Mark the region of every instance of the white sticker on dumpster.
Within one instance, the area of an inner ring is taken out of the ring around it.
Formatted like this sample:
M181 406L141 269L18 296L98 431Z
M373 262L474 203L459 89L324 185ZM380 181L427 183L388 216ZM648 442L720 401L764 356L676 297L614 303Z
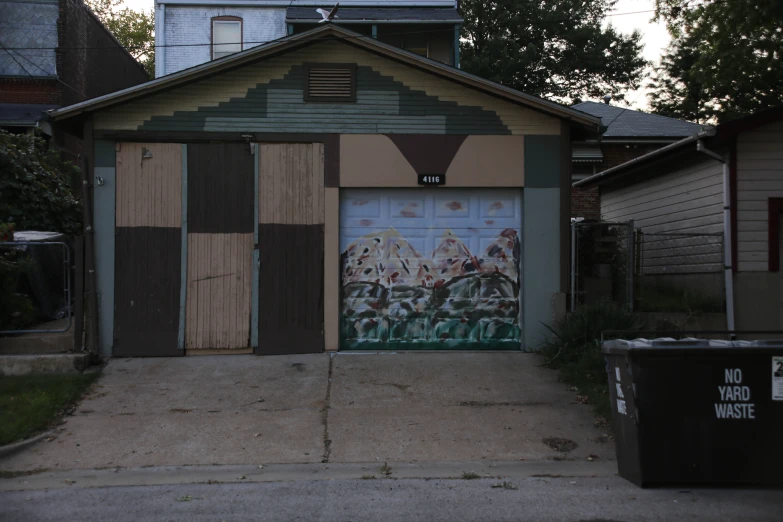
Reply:
M783 357L772 357L772 399L776 401L783 401Z

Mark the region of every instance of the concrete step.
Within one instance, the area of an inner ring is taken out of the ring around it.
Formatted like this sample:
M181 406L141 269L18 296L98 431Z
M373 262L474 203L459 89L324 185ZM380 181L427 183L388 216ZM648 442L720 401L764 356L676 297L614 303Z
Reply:
M0 337L0 355L22 355L53 354L69 352L74 349L73 334L73 324L70 329L64 332L38 333L30 333L11 336ZM30 329L45 330L61 330L68 327L67 318L37 325Z
M39 374L54 374L81 373L89 366L90 356L86 353L80 353L78 354L56 354L34 355L0 355L0 376Z

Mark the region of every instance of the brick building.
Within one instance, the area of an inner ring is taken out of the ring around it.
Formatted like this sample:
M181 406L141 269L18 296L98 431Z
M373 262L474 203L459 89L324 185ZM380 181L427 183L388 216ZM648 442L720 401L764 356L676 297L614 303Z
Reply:
M45 118L45 111L93 98L142 83L149 79L143 67L122 46L81 0L14 0L0 2L0 127L15 131L31 131L36 128L55 138L55 143L72 154L78 153L80 148L79 140L60 131L54 133Z
M606 103L584 102L571 106L577 110L601 118L604 131L600 139L575 142L572 149L572 179L576 182L690 136L698 132L702 128L698 124L615 106ZM572 187L571 217L592 220L601 219L598 187Z

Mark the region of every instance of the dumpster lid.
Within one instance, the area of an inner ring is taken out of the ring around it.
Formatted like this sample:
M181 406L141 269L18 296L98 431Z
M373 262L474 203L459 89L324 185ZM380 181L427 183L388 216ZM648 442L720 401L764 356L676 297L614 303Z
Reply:
M606 354L622 354L632 351L681 351L693 354L706 351L710 352L728 350L768 349L777 351L783 349L783 339L770 339L749 341L739 340L725 340L689 338L677 339L666 337L662 338L650 339L640 338L629 340L620 339L603 341L602 346L602 352Z

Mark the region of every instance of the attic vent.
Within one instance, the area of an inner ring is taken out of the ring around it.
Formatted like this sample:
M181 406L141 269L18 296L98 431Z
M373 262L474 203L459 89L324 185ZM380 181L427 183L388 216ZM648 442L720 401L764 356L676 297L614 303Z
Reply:
M355 82L356 67L352 64L314 64L306 67L306 80L305 101L312 102L352 102L356 101Z

